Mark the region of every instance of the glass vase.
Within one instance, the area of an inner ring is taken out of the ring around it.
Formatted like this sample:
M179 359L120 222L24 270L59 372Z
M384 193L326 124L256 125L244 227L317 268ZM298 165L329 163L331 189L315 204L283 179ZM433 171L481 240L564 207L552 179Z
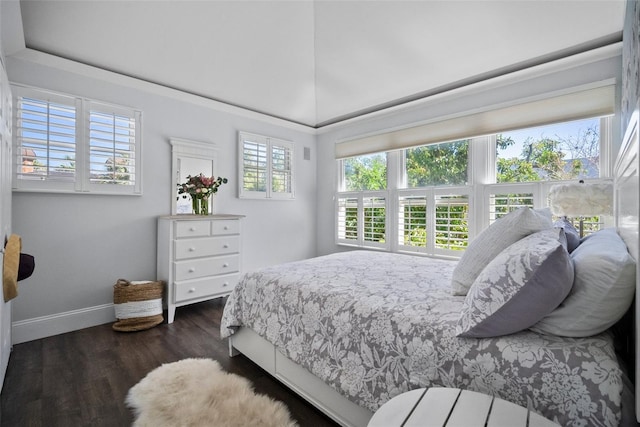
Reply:
M200 214L203 215L209 215L209 198L202 198L200 202Z
M192 197L192 213L196 215L200 214L200 199L196 198L197 197Z

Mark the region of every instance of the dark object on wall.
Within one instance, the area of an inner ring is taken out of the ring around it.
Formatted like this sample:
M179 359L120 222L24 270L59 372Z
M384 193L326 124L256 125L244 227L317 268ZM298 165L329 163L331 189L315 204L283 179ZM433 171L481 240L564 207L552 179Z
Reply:
M133 282L123 279L118 279L114 287L114 301L115 313L117 321L112 326L114 330L122 332L129 332L145 330L153 327L163 322L162 307L162 298L164 291L164 281Z
M33 256L29 254L20 253L19 266L18 270L17 281L24 280L32 275L35 267L35 260Z

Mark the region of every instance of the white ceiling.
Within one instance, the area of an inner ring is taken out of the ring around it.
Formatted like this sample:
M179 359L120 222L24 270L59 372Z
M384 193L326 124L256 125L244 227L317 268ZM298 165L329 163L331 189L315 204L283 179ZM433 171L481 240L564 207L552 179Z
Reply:
M184 1L95 1L21 0L20 5L26 47L116 72L313 127L318 127L480 80L621 40L625 0L578 1L569 0L377 1Z

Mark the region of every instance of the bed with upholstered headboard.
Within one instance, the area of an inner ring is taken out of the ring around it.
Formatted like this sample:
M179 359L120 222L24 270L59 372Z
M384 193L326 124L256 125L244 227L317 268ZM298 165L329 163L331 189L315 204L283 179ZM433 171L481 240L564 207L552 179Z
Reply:
M615 223L619 234L625 242L630 253L636 261L640 260L639 255L639 237L640 194L639 185L640 167L639 146L640 108L636 108L627 127L615 167L614 195L615 209ZM635 304L620 325L619 339L621 348L620 352L623 363L627 364L628 372L635 385L633 390L635 398L629 400L635 403L635 417L627 423L635 421L640 422L640 322L640 305L638 301L640 294L640 263L636 263L636 285Z
M592 234L570 252L566 230L553 227L549 212L525 208L502 218L473 240L460 262L390 253L363 251L340 253L268 268L246 274L227 301L221 325L222 336L229 336L232 355L240 352L344 426L365 426L375 410L392 397L417 387L446 386L484 392L529 408L563 425L614 425L635 420L640 394L629 387L640 371L634 343L640 342L635 317L626 315L637 290L638 228L638 114L634 115L616 163L614 182L616 227ZM625 368L625 360L636 367Z

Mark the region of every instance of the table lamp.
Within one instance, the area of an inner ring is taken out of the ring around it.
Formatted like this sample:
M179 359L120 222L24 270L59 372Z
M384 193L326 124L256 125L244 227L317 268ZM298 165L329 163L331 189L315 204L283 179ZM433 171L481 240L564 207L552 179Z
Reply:
M559 216L572 217L580 217L580 226L579 230L581 239L583 237L584 225L584 217L604 215L611 215L613 202L613 187L611 183L597 184L585 184L582 180L578 183L574 183L554 185L550 190L549 195L549 203L552 213Z

